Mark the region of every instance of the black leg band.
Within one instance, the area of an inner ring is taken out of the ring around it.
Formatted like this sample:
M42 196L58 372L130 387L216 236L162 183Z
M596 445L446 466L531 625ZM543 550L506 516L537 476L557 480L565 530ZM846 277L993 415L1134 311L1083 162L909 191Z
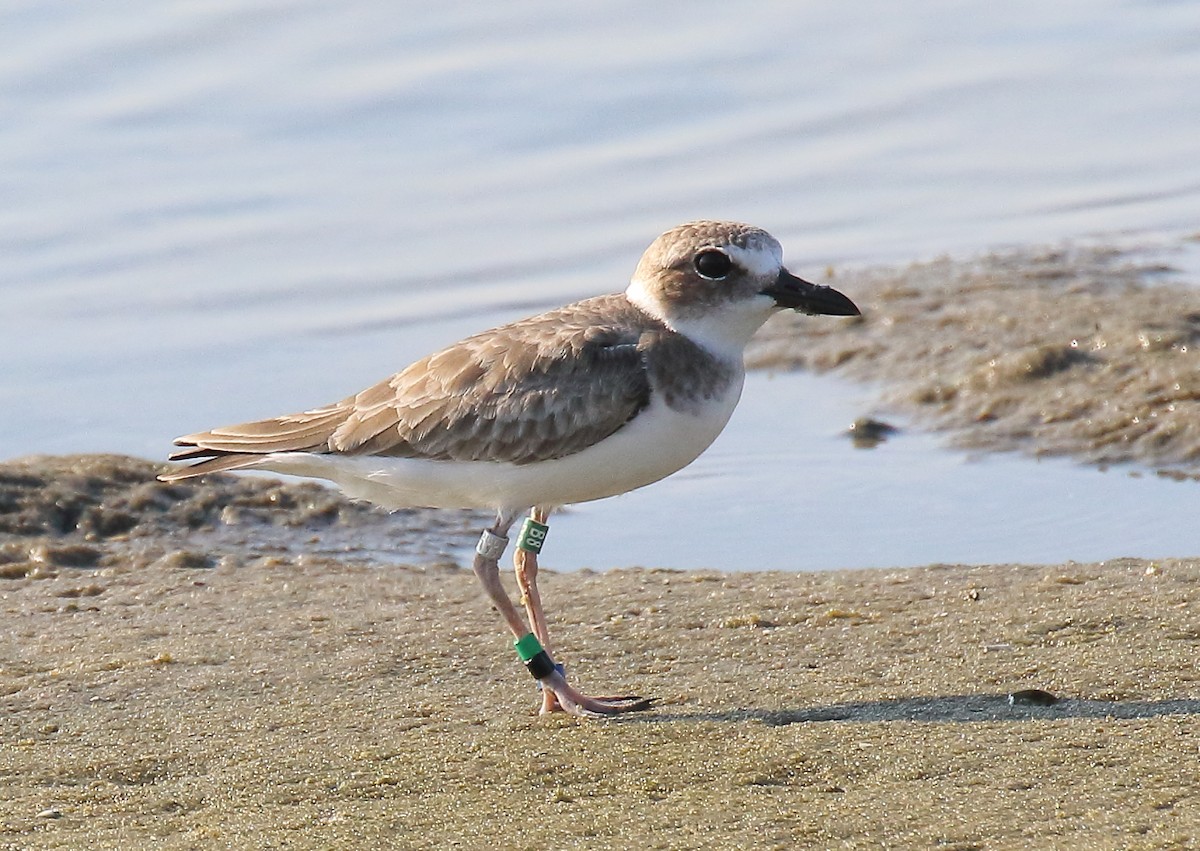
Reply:
M556 667L548 653L544 649L525 662L525 664L530 673L535 679L540 680L554 672Z

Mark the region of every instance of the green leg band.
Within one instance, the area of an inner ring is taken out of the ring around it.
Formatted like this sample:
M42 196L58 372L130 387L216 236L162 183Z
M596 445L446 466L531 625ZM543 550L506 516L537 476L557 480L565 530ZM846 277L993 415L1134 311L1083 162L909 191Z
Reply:
M544 649L539 641L533 633L528 633L513 643L519 656L523 662L527 662Z
M540 680L554 672L557 667L543 648L538 640L532 633L528 633L514 643L518 654L531 674L535 679Z
M548 525L537 521L528 516L523 523L518 540L518 548L536 554L540 554L548 532Z

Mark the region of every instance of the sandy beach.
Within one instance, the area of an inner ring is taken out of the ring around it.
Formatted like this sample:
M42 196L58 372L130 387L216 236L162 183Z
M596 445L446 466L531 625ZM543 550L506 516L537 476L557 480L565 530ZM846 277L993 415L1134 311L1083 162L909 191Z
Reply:
M1196 672L1200 559L1124 559L1089 564L956 566L846 572L725 574L636 569L544 575L555 650L576 682L595 693L643 693L659 700L651 711L603 723L533 715L536 693L470 571L443 554L474 539L478 516L439 512L385 515L318 487L227 476L167 486L153 480L161 464L111 456L23 458L0 464L0 604L6 626L0 660L0 848L635 848L1190 848L1199 832L1200 688ZM1186 287L1146 282L1147 270L1117 252L1056 250L834 276L864 308L864 321L848 326L774 322L752 355L757 367L826 369L877 383L893 409L977 449L1066 454L1088 463L1137 463L1170 476L1195 478L1200 460L1200 294Z
M844 573L724 575L634 570L546 576L555 637L574 677L588 688L655 695L659 707L636 717L601 723L532 715L536 694L466 569L360 567L300 557L205 569L186 566L46 570L57 575L6 580L4 588L3 749L0 764L6 786L0 840L11 848L380 847L718 847L1183 848L1200 828L1194 780L1200 737L1194 605L1200 577L1198 562L953 567ZM1039 688L1061 699L1052 706L1009 704L1008 693Z

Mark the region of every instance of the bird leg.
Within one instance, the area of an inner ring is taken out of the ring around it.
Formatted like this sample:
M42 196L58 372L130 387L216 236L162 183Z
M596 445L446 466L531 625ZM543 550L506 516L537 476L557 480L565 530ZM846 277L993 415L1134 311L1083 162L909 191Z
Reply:
M549 649L548 629L536 582L538 570L538 556L548 528L546 524L549 511L543 508L536 507L531 510L530 516L523 527L514 555L514 571L517 583L521 593L521 602L527 613L532 631L542 644L544 648Z
M526 633L526 626L520 614L510 599L501 582L499 571L499 560L508 544L507 534L515 518L516 513L500 512L493 526L484 531L478 544L473 562L473 570L491 601L501 613L514 635L518 639Z
M538 556L548 528L547 521L550 511L542 507L534 507L522 530L514 555L514 572L521 595L521 602L527 614L533 633L546 651L551 652L545 615L536 581L538 569ZM539 715L563 710L553 689L543 688ZM564 673L562 665L555 665L560 676Z
M549 639L545 615L537 585L538 557L548 529L547 522L550 510L544 507L534 507L522 530L514 556L514 571L521 594L521 602L525 609L534 635L549 659ZM565 711L575 714L610 714L649 708L651 701L634 696L610 697L590 697L579 692L568 684L563 667L557 663L547 675L538 679L543 693L539 714Z
M541 684L544 694L553 695L553 709L546 709L547 700L543 698L543 711L562 711L581 716L597 716L648 708L650 701L635 697L595 698L582 694L568 684L561 671L541 645L537 636L529 632L520 613L509 597L500 580L498 561L507 547L508 539L507 534L519 512L500 511L494 524L482 533L473 562L473 569L488 596L504 618L516 639L518 653L530 671ZM544 615L538 614L544 631L545 627ZM532 599L537 599L535 590Z

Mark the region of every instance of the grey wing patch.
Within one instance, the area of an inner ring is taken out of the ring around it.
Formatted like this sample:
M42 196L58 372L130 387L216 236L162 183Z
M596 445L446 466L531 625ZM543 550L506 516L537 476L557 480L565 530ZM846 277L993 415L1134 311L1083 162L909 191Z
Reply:
M655 392L660 393L665 404L674 410L698 415L709 402L726 394L737 377L736 366L720 359L685 337L672 333L649 331L643 335L640 346L647 364L648 375Z
M569 339L558 338L552 345L543 339L472 339L423 360L398 375L358 395L352 413L329 440L332 451L449 460L488 460L520 464L572 455L616 432L649 403L650 386L643 359L634 339L591 329Z

